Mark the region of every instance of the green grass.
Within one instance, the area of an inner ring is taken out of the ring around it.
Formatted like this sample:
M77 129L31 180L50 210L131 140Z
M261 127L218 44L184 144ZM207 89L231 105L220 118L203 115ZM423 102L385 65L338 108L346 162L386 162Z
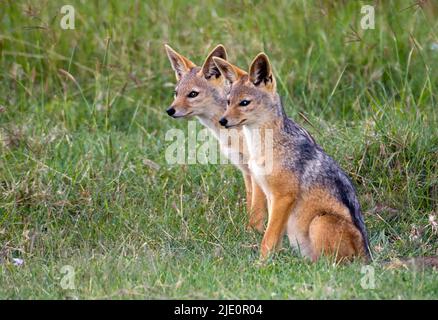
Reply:
M438 6L430 1L422 7L412 5L413 1L379 1L376 5L376 29L361 30L361 1L339 1L334 4L317 1L278 1L274 4L261 1L225 1L217 5L211 0L198 5L183 1L161 3L144 1L69 1L76 9L76 30L64 30L59 27L61 5L56 1L2 1L0 18L0 298L373 298L419 298L438 299L438 272L432 268L386 269L384 263L398 257L434 256L438 254L438 235L429 219L438 214L438 49ZM266 263L258 263L258 246L262 236L247 231L242 177L234 167L215 165L168 165L165 160L165 132L173 127L187 130L187 122L170 119L163 110L172 102L174 76L164 52L163 43L167 43L199 64L216 43L223 43L228 49L231 61L245 68L259 51L265 50L271 58L288 114L312 133L317 140L341 165L357 186L375 258L375 289L362 289L361 263L337 266L324 259L313 265L291 253L288 246ZM63 265L71 265L75 271L75 290L65 290L60 285ZM23 266L14 266L13 258L25 259Z

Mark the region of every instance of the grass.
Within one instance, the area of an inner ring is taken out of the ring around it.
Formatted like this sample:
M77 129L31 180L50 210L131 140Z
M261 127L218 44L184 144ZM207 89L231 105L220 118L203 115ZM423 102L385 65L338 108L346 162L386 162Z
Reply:
M196 5L188 2L110 1L70 1L76 10L75 30L60 29L60 4L55 1L3 1L0 19L0 298L207 298L398 299L438 299L438 275L435 268L387 268L387 262L399 257L437 256L438 238L436 227L438 190L438 72L438 6L431 0L416 6L413 1L376 1L376 29L363 31L360 26L362 2L279 1L275 4L259 1L224 1L217 5L212 0ZM265 49L273 63L287 113L307 129L353 179L360 198L374 254L375 289L364 289L361 285L363 276L361 263L337 266L324 259L313 265L292 254L288 246L267 263L258 263L258 247L261 236L245 230L246 219L242 177L231 165L168 165L165 160L165 133L172 128L187 130L187 122L170 119L164 111L172 100L174 78L162 44L167 43L199 64L217 42L227 46L231 61L245 68L258 52ZM62 266L73 266L75 289L62 289ZM14 265L14 257L25 260L22 266Z

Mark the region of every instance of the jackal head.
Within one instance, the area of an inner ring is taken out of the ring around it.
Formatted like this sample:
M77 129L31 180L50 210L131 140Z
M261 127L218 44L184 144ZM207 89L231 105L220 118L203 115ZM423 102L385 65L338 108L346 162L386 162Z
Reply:
M166 111L168 115L174 118L180 118L190 116L203 116L208 117L221 112L225 109L226 103L226 94L225 81L219 70L213 61L213 57L219 57L225 61L227 58L227 54L223 45L218 45L207 57L201 68L197 66L187 58L179 54L169 46L165 45L166 51L176 76L177 82L174 93L174 101Z
M242 70L221 58L215 57L213 59L216 65L224 77L231 82L232 86L227 101L227 108L219 122L227 128L238 127L243 125L256 126L265 122L272 116L278 105L278 96L276 92L276 83L268 57L264 53L260 53L252 62L248 73Z

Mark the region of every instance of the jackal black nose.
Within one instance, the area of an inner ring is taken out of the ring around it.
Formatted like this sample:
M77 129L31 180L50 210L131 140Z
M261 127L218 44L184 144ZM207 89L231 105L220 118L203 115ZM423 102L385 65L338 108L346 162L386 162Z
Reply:
M222 126L226 126L227 122L228 122L227 119L223 117L223 118L220 119L219 122Z
M166 111L169 116L170 116L174 115L176 111L175 110L173 107L169 107Z

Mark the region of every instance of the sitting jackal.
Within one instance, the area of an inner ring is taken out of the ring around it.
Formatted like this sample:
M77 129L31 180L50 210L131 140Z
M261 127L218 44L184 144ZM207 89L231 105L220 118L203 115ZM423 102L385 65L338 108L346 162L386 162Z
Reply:
M249 169L253 178L263 190L268 202L268 223L261 245L261 257L264 258L281 244L281 238L286 230L291 244L299 249L303 255L315 261L323 254L335 257L337 261L360 256L369 257L369 249L367 233L353 185L347 176L333 159L327 155L307 132L287 117L276 90L276 83L268 57L263 52L253 60L248 73L218 57L213 58L219 70L232 83L227 109L219 123L226 127L242 127L249 152ZM265 152L261 152L257 146L264 145L263 141L267 136L268 131L272 139L272 163L267 166ZM262 143L255 143L254 132L258 132Z

